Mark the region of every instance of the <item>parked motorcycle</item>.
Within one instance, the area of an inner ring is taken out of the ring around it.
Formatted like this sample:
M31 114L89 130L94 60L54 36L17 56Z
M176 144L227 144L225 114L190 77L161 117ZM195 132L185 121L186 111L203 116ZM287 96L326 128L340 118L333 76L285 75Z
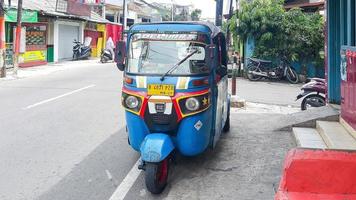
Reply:
M265 60L252 58L248 58L247 73L247 78L252 81L257 81L263 78L276 79L281 80L279 79L286 78L290 83L295 84L299 82L299 78L297 73L296 72L287 62L283 61L282 61L280 65L276 67L272 67L272 61Z
M81 44L79 41L75 40L72 42L74 43L73 50L73 60L77 60L88 59L90 56L92 51L90 45L90 42L85 42L89 44Z
M326 104L325 96L326 90L326 80L324 79L317 78L313 78L308 80L309 82L302 86L301 90L303 91L302 93L298 95L296 101L300 99L304 98L301 104L301 110L305 110L309 109L313 107L318 107L325 106Z
M109 61L113 60L113 56L111 51L108 49L104 49L101 54L100 62L103 63L105 63Z

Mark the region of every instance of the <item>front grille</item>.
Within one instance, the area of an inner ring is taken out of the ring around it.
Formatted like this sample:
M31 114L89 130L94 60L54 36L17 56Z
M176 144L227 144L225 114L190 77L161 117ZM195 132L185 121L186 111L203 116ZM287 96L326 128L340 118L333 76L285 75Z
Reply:
M152 121L157 124L162 125L168 125L170 122L172 118L172 115L168 115L161 113L157 114L151 114L150 116L152 117Z
M174 106L170 115L167 115L163 113L150 114L148 109L146 109L144 117L144 120L150 131L151 132L163 132L169 134L175 134L177 130L178 124L177 119L178 121L178 118Z

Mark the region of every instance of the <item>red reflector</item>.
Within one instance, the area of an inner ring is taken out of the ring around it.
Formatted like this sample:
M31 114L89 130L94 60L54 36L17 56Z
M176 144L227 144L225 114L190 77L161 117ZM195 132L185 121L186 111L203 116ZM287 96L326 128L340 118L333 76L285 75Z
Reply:
M193 86L199 86L208 85L209 83L208 79L197 79L199 80L195 80L192 82Z
M124 79L125 83L130 84L132 84L133 80L132 78L126 77Z
M193 83L194 87L195 86L209 85L209 80L207 79L197 79L199 80L194 80Z

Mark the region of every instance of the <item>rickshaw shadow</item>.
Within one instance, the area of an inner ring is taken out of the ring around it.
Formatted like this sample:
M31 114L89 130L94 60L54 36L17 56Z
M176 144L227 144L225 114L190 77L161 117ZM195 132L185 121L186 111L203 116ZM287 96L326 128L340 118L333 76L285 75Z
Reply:
M219 163L230 160L227 154L231 155L234 152L229 152L227 147L224 148L226 141L231 133L222 134L221 138L214 149L209 148L203 153L199 155L191 157L184 156L178 153L177 152L175 160L172 164L170 170L169 179L167 187L162 195L163 196L168 195L171 188L174 184L174 187L187 185L186 182L206 176L212 171L231 171L237 167L233 166L219 165Z

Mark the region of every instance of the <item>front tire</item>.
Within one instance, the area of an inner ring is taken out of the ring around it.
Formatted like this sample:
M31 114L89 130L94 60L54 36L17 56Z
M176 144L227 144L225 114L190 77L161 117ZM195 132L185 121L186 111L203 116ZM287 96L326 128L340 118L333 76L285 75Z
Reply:
M248 66L247 73L247 78L251 81L257 81L261 79L262 79L262 77L257 75L252 74L252 72L259 70L257 66L250 66L249 68Z
M308 109L309 108L314 107L318 107L325 106L326 105L326 101L324 97L320 95L316 94L312 94L307 96L303 99L303 100L301 104L301 110L303 110L303 111ZM318 106L310 105L309 102L314 102L312 103L318 104Z
M73 60L74 61L78 60L78 58L77 53L73 53L72 61Z
M290 68L288 69L287 70L286 77L289 82L293 84L295 84L299 83L299 77L297 73L294 69Z
M167 158L162 161L158 163L146 163L145 168L145 183L148 191L149 191L154 194L159 194L163 191L167 184L169 168L169 159Z

